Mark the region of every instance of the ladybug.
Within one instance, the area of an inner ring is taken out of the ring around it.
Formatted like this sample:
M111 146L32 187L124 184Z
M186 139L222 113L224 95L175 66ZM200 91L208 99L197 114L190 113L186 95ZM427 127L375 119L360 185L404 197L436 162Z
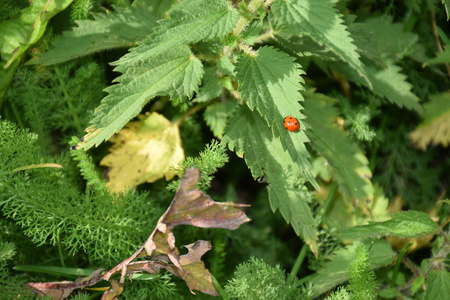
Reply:
M284 127L289 131L294 132L299 131L300 127L300 125L297 119L291 116L287 116L284 120Z

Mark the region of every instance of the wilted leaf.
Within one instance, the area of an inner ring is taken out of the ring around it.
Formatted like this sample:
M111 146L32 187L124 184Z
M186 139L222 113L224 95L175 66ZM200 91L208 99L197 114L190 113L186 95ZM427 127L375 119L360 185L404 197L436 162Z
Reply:
M99 164L110 167L109 174L109 181L108 186L112 192L124 191L128 188L132 188L144 182L153 182L164 177L168 180L172 179L175 174L170 167L178 164L184 157L184 153L181 142L178 125L172 123L163 116L157 113L153 113L147 117L141 116L139 121L129 123L127 127L121 130L117 135L109 140L115 144L110 149L111 153L104 157Z
M123 292L123 284L120 283L115 280L111 280L111 289L105 291L101 299L102 300L117 300L119 295Z
M101 268L87 277L81 278L73 282L28 283L36 294L52 297L54 299L62 299L68 297L73 290L93 285L103 280L111 281L112 289L105 292L102 298L104 300L116 300L122 292L126 274L131 276L135 273L147 272L155 275L162 268L184 280L193 294L194 289L210 295L219 296L212 279L212 275L201 260L202 256L212 248L209 241L199 241L185 246L188 250L187 254L179 256L179 251L175 244L175 237L171 230L176 225L187 224L203 227L235 229L245 222L251 220L236 205L230 202L226 203L215 202L208 196L199 191L195 187L200 177L200 173L198 169L191 168L186 170L185 174L181 181L179 189L167 211L161 216L155 229L144 244L132 255L107 272L103 273ZM110 280L111 276L121 271L120 282ZM144 256L149 260L141 260L133 262L137 257ZM207 218L201 217L204 212ZM175 217L179 217L181 221L177 221Z
M242 224L250 220L245 214L234 202L215 202L207 195L194 188L200 177L200 173L198 169L188 169L186 172L174 199L169 208L163 222L172 228L178 225L191 225L203 228L222 228L232 230L236 229Z
M63 281L61 282L32 283L28 283L28 287L29 286L34 289L34 293L42 297L50 297L50 298L55 300L64 299L68 297L71 293L73 290L73 288L69 288L65 285L73 282L67 281Z
M180 256L180 264L183 271L187 273L184 279L192 292L192 290L197 290L201 291L203 290L212 291L209 294L216 296L220 296L215 289L210 272L206 269L204 264L201 260L201 257L208 251L212 248L212 247L209 241L200 240L196 242L185 246L189 250L188 254Z

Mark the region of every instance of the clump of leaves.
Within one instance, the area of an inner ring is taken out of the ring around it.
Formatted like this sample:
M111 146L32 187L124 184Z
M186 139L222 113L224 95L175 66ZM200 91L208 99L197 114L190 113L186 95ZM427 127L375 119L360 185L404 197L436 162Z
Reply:
M225 287L226 295L232 299L298 299L300 290L297 279L292 282L287 280L285 272L278 266L273 267L264 262L263 260L251 257L249 261L243 263L238 266L232 278Z
M101 268L89 276L72 282L32 283L27 284L34 289L37 294L60 298L67 297L75 289L93 285L102 280L110 281L111 288L104 293L104 297L116 297L122 293L126 275L143 272L154 274L158 273L160 269L165 269L171 273L185 280L191 292L195 290L215 296L219 295L213 283L211 275L201 260L202 256L212 248L208 241L200 240L186 246L188 253L180 256L179 251L175 244L175 237L171 230L178 225L191 225L203 228L221 228L233 230L249 220L243 211L239 209L239 205L232 203L224 203L214 202L211 198L195 188L200 176L199 170L191 168L186 171L179 188L172 202L167 210L160 218L155 228L146 241L135 253L107 272L103 273ZM114 274L121 272L120 282L118 282L111 278ZM147 260L133 261L140 256L147 256Z
M369 300L377 298L376 287L377 289L376 278L375 273L370 269L370 265L368 257L368 251L364 245L361 245L356 248L354 261L350 264L349 269L350 282L349 283L348 289L351 293L353 299L365 299Z

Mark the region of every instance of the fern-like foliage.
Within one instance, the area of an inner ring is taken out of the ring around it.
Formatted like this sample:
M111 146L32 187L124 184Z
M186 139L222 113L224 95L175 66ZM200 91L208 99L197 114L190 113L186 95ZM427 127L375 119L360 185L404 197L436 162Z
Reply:
M352 295L352 299L360 299L371 300L377 298L376 287L377 289L376 278L375 273L370 269L370 265L368 257L368 251L365 245L361 245L356 248L354 261L350 264L349 269L350 283L348 289Z
M226 148L224 144L219 144L217 140L213 140L210 144L206 146L205 150L201 152L198 157L188 157L183 161L179 164L179 168L176 171L180 177L185 171L187 169L191 167L199 168L201 175L197 188L201 190L206 190L210 188L211 182L213 178L213 174L229 160L225 152ZM179 187L180 180L174 180L168 185L167 189L174 192Z
M0 145L2 169L0 175L0 184L1 192L0 205L3 215L11 218L24 229L24 233L34 242L38 244L49 244L54 245L61 242L71 255L80 250L90 254L93 259L102 260L110 264L118 260L132 251L148 234L147 228L156 220L154 205L150 205L146 208L147 214L137 216L134 212L141 209L149 203L147 194L130 193L123 197L114 198L97 190L89 190L85 193L81 193L65 169L43 168L14 172L15 168L38 163L51 162L58 163L63 166L69 165L68 157L51 157L41 154L36 148L35 142L36 136L19 129L8 121L2 121L0 140L6 141ZM87 178L92 177L92 173L86 169Z
M38 135L38 144L50 149L53 141L49 138L52 130L59 130L64 137L62 144L66 148L71 134L81 134L91 118L94 110L103 94L101 90L105 87L104 78L100 66L93 62L86 62L82 65L75 63L52 67L45 72L37 73L25 68L19 68L17 74L21 79L12 84L5 98L14 103L16 109L21 111L20 121Z
M239 265L232 279L226 284L225 289L228 296L232 299L238 299L242 300L251 299L281 299L285 300L292 299L297 299L299 296L299 288L298 281L291 282L287 282L285 278L286 276L284 272L279 266L273 267L264 262L263 260L252 257L249 261Z

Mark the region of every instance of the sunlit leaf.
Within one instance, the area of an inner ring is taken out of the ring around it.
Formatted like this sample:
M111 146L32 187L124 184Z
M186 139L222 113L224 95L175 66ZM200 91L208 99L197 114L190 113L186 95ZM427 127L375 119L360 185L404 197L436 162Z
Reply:
M130 123L115 136L109 140L114 144L110 149L110 153L103 158L100 164L109 167L108 175L109 179L108 186L112 192L124 191L129 188L133 188L142 183L147 182L153 182L164 177L168 180L172 179L175 174L171 167L177 166L178 163L184 159L184 151L181 145L181 141L177 124L172 123L163 116L157 113L153 113L148 116L141 116L139 121Z

